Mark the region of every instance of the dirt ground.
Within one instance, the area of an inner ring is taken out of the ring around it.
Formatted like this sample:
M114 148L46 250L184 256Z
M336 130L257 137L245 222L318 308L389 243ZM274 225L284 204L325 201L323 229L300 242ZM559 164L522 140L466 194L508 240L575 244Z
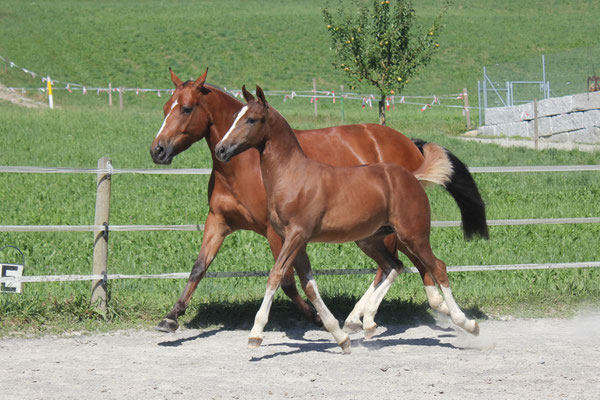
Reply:
M14 104L20 105L29 108L38 108L47 107L47 105L31 99L18 93L19 92L12 91L6 88L4 85L0 84L0 101L5 100L3 101L8 101Z
M124 331L107 334L56 336L31 339L0 339L0 398L5 399L258 399L302 398L351 399L382 398L418 399L435 397L445 399L551 399L555 398L600 399L600 313L587 312L571 319L509 319L501 321L483 321L479 338L454 328L448 320L438 320L436 325L395 326L379 327L374 338L365 341L360 334L353 334L352 355L343 355L329 334L300 323L284 332L267 331L261 348L246 349L248 331L215 329L203 330L183 329L171 335L152 331Z

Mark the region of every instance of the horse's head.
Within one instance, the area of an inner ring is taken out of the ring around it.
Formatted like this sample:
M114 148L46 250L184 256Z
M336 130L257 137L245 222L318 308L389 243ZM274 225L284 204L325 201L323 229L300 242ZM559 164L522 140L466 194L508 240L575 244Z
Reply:
M247 103L238 113L232 125L223 138L215 147L215 155L220 161L227 162L236 155L250 148L257 148L264 144L267 132L264 128L268 115L269 110L269 106L265 98L264 93L260 87L256 85L256 91L257 99L243 86L242 91Z
M201 104L202 97L210 91L204 85L208 69L195 81L182 82L169 67L172 80L176 88L169 100L164 104L164 121L151 145L150 151L153 161L157 164L170 164L173 158L196 142L204 138L210 127L208 116Z

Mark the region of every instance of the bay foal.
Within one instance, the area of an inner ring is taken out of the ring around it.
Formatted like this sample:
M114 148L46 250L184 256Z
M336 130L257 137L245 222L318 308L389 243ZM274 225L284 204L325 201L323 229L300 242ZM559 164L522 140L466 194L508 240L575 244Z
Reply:
M347 168L335 167L312 160L305 155L287 121L267 103L261 88L256 86L257 100L243 86L243 94L248 104L241 109L229 130L215 148L215 155L220 161L227 162L234 156L254 147L259 151L261 172L267 196L267 210L270 223L275 231L283 240L283 246L268 279L265 295L249 337L249 347L259 347L275 292L280 286L285 272L294 265L303 289L319 314L325 328L332 334L344 353L350 353L350 340L321 299L306 252L308 242L356 242L364 251L378 262L385 276L369 296L364 307L363 328L372 333L375 328L374 316L381 299L399 272L404 272L403 264L385 247L384 237L392 233L426 269L440 287L453 322L472 334L479 334L478 322L466 318L454 299L450 288L445 264L434 256L430 246L430 209L428 199L422 186L412 173L400 166L386 163Z

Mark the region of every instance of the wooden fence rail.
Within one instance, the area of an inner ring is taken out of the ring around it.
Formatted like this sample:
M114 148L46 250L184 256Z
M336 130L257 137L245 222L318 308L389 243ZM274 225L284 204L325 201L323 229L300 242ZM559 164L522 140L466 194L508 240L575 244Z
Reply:
M82 232L94 232L93 266L91 275L66 275L11 277L0 277L0 284L22 282L47 282L92 280L91 302L103 313L107 307L106 284L109 279L187 279L190 273L178 273L143 275L108 274L108 242L109 232L140 231L202 231L205 226L201 224L179 225L109 225L111 178L112 174L211 174L211 169L114 169L110 159L104 157L99 160L97 169L52 168L0 166L0 173L80 173L97 174L96 210L94 225L80 225L76 226L64 225L8 225L0 226L0 232L55 232L59 231ZM600 262L590 261L568 263L517 264L470 266L449 266L447 271L452 272L501 270L563 268L579 268L600 267ZM600 165L576 165L572 166L521 166L499 167L473 167L469 169L472 173L570 172L593 171L600 171ZM551 224L577 224L600 223L600 217L580 218L526 219L487 220L489 226L505 226ZM265 276L269 273L265 271L253 271L249 272L223 272L207 273L207 277L236 277ZM315 271L316 274L337 275L374 273L374 269L344 269ZM432 227L459 227L462 221L432 221ZM409 272L414 272L414 268L408 268Z

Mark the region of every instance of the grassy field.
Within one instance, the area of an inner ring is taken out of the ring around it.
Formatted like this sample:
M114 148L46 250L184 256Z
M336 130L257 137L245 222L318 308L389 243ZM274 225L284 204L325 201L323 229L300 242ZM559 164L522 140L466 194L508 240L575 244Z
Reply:
M51 7L0 1L0 54L22 66L62 81L96 85L122 85L128 87L170 87L167 66L173 66L181 77L195 77L208 65L210 83L235 88L256 82L266 89L310 89L313 76L321 87L337 88L344 83L341 75L330 67L327 36L320 17L321 2L282 1L265 8L262 2L174 2L165 8L161 2L53 2ZM3 145L0 164L93 168L101 156L110 156L116 168L152 168L148 148L162 121L163 96L127 94L125 111L106 106L106 95L55 92L56 110L28 109L0 102L0 139ZM593 19L583 18L597 3L559 4L507 1L500 11L490 2L466 1L451 8L439 55L428 69L408 86L406 94L454 93L475 86L483 63L515 61L545 52L559 52L591 44L588 35L596 29ZM111 281L109 311L106 320L89 309L90 282L29 284L22 295L0 295L0 334L152 326L167 312L183 288L184 280ZM600 302L600 270L453 273L450 279L459 304L478 319L508 314L531 316L553 315ZM450 265L467 265L589 261L600 260L598 225L541 226L491 227L491 241L464 242L459 228L433 229L432 242L436 254ZM475 177L486 202L490 219L523 218L592 217L600 215L600 175L593 173L479 174ZM94 175L0 174L0 225L93 224L94 213ZM202 224L207 213L206 176L151 176L115 175L112 182L111 224ZM422 113L419 106L398 106L387 115L391 126L410 136L433 141L446 147L470 166L597 164L598 155L573 151L534 151L468 143L457 138L465 129L460 109L435 108ZM202 234L189 232L114 232L110 237L109 272L129 274L189 271L199 250ZM194 326L221 325L244 328L251 324L264 290L265 278L206 279L201 283L184 321ZM91 271L92 235L79 233L0 233L0 246L15 245L26 253L26 275L87 274ZM229 236L210 271L268 270L273 263L265 239L247 231ZM431 318L419 278L413 274L400 277L383 303L378 318L381 323ZM322 277L317 278L326 302L338 318L343 318L369 284L371 276ZM341 123L340 105L322 101L316 118L307 98L284 102L280 97L269 99L298 129ZM373 267L354 245L314 245L308 248L315 269ZM459 220L457 208L445 190L429 190L434 220ZM206 145L200 142L176 158L172 167L211 167ZM39 87L42 83L9 66L0 65L0 83L11 86ZM377 122L377 112L348 101L345 105L345 122ZM273 308L273 325L284 324L299 315L281 293ZM418 3L417 12L426 20L434 14L436 2L427 1ZM0 254L0 261L17 262L15 253ZM541 25L563 27L538 34Z

